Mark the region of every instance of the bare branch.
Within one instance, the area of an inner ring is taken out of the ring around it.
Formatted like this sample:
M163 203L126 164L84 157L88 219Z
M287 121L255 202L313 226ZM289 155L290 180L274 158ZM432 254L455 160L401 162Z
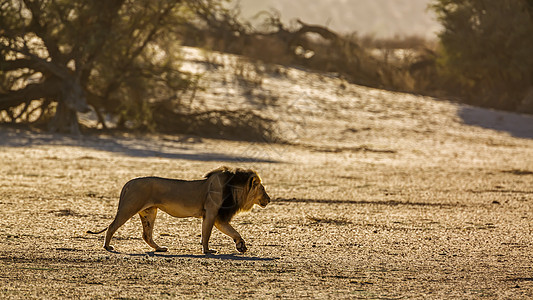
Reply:
M30 11L32 15L32 18L27 30L33 32L42 39L45 46L50 56L53 60L60 61L64 61L64 57L62 57L61 52L57 43L52 37L48 34L47 29L48 24L46 18L42 17L42 12L41 1L37 1L23 0L26 6Z
M0 51L2 49L11 51L22 54L27 57L37 65L37 68L43 68L60 78L64 79L70 77L69 71L66 67L62 68L60 65L52 63L30 52L30 51L27 47L23 47L23 49L14 48L13 46L0 45Z
M18 90L7 92L9 93L0 94L0 110L6 110L12 107L29 102L30 101L39 99L44 98L52 98L56 97L60 94L61 90L61 86L59 80L55 79L50 79L42 83L30 84L23 88Z
M32 60L28 59L16 59L14 60L0 60L0 71L9 72L7 71L12 71L25 68L34 70L42 72L47 70L46 69L41 67L40 64Z

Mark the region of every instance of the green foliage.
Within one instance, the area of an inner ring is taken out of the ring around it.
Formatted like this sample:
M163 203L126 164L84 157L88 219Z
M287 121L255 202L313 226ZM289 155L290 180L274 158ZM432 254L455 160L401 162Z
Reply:
M447 77L457 91L471 103L481 105L504 109L514 110L518 107L528 87L533 86L533 56L530 51L533 47L533 20L532 15L533 7L531 1L521 0L492 1L486 0L436 0L432 6L444 28L440 35L442 48L438 62L442 73Z

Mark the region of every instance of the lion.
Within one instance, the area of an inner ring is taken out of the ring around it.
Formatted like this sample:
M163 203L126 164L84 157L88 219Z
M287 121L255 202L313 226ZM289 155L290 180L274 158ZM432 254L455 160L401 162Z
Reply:
M154 242L152 236L157 210L160 209L177 218L194 217L203 218L201 240L204 254L214 253L218 252L208 248L209 241L213 226L234 240L236 249L243 254L247 249L245 242L241 236L230 224L231 219L239 212L251 210L254 204L258 205L264 208L271 200L264 187L259 176L255 171L238 168L233 169L223 166L206 174L203 179L191 181L156 177L145 177L133 179L126 183L122 189L116 215L112 223L106 228L97 232L87 231L92 234L99 234L107 230L104 244L104 248L109 251L114 251L114 247L109 244L114 232L133 216L138 213L143 226L143 240L157 252L165 252L169 248L160 246Z

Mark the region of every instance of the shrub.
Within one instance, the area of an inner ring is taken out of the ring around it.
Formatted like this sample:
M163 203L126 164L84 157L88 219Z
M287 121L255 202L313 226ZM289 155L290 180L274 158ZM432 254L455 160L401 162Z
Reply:
M521 0L491 1L483 0L436 0L431 6L436 12L439 20L444 28L440 34L441 50L439 54L438 63L441 73L452 84L447 89L454 88L468 103L501 109L514 110L518 108L528 89L533 83L533 57L530 52L533 47L533 20L531 14L533 10L533 1Z

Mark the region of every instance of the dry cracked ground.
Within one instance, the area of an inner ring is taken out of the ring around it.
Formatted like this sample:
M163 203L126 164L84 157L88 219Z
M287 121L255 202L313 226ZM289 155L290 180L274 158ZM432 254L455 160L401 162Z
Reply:
M333 298L347 299L458 298L517 299L533 297L533 117L470 107L436 99L354 86L334 77L281 67L273 73L246 75L256 83L251 87L235 82L230 64L220 63L205 80L207 88L196 96L206 103L246 105L275 119L285 143L254 143L183 136L120 134L74 137L28 131L10 127L0 128L0 282L0 299L52 298L112 298L117 299L184 298ZM238 215L232 222L250 246L248 253L238 254L231 239L215 230L210 244L219 254L205 257L201 252L199 219L176 219L160 211L155 228L155 239L170 251L156 254L141 238L142 227L138 217L131 218L115 235L113 243L119 254L103 250L103 235L89 235L84 232L104 228L114 217L121 187L131 178L150 175L194 180L220 165L251 167L260 173L273 202L264 209L256 207L249 213Z

